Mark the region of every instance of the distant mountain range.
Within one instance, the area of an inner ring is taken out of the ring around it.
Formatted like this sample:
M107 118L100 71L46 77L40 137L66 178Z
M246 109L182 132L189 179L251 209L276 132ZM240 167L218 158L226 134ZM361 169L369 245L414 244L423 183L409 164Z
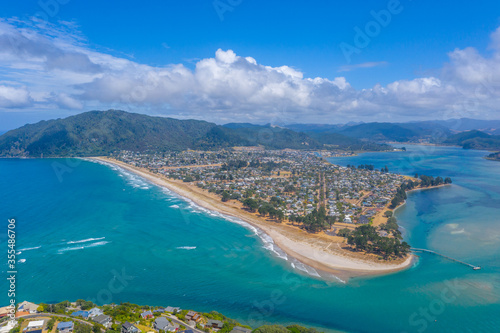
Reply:
M466 119L401 123L352 123L344 125L310 124L295 124L283 126L261 125L246 123L232 123L220 126L210 122L195 120L180 120L162 117L155 117L116 110L92 111L62 119L50 120L27 125L0 135L0 156L25 156L32 157L105 155L117 150L146 151L160 151L195 149L205 150L226 148L236 146L260 146L271 149L333 149L355 151L380 151L392 149L387 142L410 143L430 143L456 145L469 149L479 149L500 150L500 121L489 121Z
M461 146L466 149L493 149L495 150L500 149L500 135L490 135L481 131L476 130L472 130L453 135L447 138L444 142L446 144L456 145Z
M500 150L500 121L495 121L477 120L464 118L441 121L429 121L402 123L365 123L354 125L296 124L284 126L292 129L303 132L315 138L319 135L324 136L328 134L338 134L349 137L381 143L393 142L404 143L429 143L449 145L457 145L467 149L477 149Z
M272 149L327 149L331 148L357 150L365 149L384 150L391 147L374 143L364 143L356 139L340 137L339 142L329 139L327 144L304 133L278 127L247 124L229 124L225 126L198 120L180 120L162 117L155 117L115 110L92 111L62 119L43 121L33 124L29 124L8 132L0 136L0 156L23 156L32 157L105 155L117 150L146 151L158 151L196 149L208 150L239 146L261 146Z
M359 137L370 136L362 132L363 129L368 129L371 135L377 134L382 138L392 137L394 140L399 138L407 140L414 138L422 138L437 133L449 134L466 131L477 130L494 135L500 135L500 120L481 120L466 118L458 119L421 121L402 123L373 122L369 123L359 122L361 123L349 123L342 125L314 124L295 124L285 125L284 127L297 131L308 132L344 132L348 134L351 132ZM392 132L393 130L400 133L394 137Z

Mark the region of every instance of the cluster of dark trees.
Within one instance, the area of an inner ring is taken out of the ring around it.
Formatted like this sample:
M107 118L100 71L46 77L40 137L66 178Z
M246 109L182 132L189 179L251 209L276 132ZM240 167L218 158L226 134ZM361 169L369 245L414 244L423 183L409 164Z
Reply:
M363 225L358 227L348 236L347 240L348 244L353 245L357 251L365 251L369 253L374 253L382 255L386 259L392 256L402 257L409 253L410 247L406 242L402 242L397 238L387 237L383 237L379 235L374 227L370 225Z
M363 170L367 170L371 171L375 170L375 169L374 165L370 164L360 164L362 165L358 165L357 168L358 169ZM388 173L389 171L388 167L386 166L382 168L379 170L383 173ZM348 164L347 167L347 168L356 169L356 167L353 165Z
M364 169L372 171L374 170L374 165L365 164L363 165L358 165L358 167L356 168L360 169Z
M310 213L304 216L294 215L289 216L288 220L292 222L301 224L308 232L317 232L329 227L335 222L335 217L327 215L325 206L321 205L319 209L315 209ZM252 212L258 211L259 214L263 216L268 216L272 219L277 219L278 222L284 221L285 217L283 211L277 208L282 205L282 201L276 197L272 197L269 202L252 198L247 198L243 200L243 206Z
M399 226L395 217L391 215L386 223L381 225L380 229L392 234L394 237L400 240L402 239L402 235L399 229Z
M418 186L423 187L436 186L444 184L451 184L452 182L450 177L443 178L439 176L435 178L431 176L421 175L416 174L414 178L418 178L421 180L419 182L415 182L411 180L409 180L401 184L395 196L391 202L390 208L393 209L397 207L407 198L406 191L411 190L418 187Z
M64 301L56 304L51 304L41 303L40 302L38 311L40 312L53 313L65 313L66 309L71 306L71 302L67 301ZM76 304L81 307L82 310L87 310L92 308L96 305L93 302L80 299L76 301Z
M439 176L435 178L431 176L421 175L416 174L416 178L420 178L420 184L422 187L435 186L436 186L444 184L451 184L452 182L451 178L449 177L443 178Z
M272 205L269 203L263 203L258 209L259 214L263 216L270 215L268 216L272 219L276 218L277 220L281 222L284 218L284 214L282 210L277 209Z
M358 165L357 169L364 169L372 171L374 170L374 165L368 164L360 164L362 165ZM356 169L356 167L357 166L348 164L347 167L347 168Z
M400 205L403 201L405 201L407 197L406 192L407 188L407 184L406 183L402 183L404 184L401 184L397 191L395 196L392 200L391 203L390 208L393 209Z
M285 217L283 211L279 210L276 206L280 206L281 202L278 197L274 197L268 202L251 198L247 198L241 203L252 212L258 211L263 217L268 216L273 219L277 219L280 223Z
M306 230L310 232L317 232L329 227L335 222L335 217L327 215L326 211L325 206L321 205L319 209L315 209L310 213L304 216L292 215L288 218L292 222L297 222L303 225Z
M221 196L222 196L221 200L222 202L226 202L230 200L236 200L240 199L241 196L239 194L235 193L231 193L225 190L223 190Z
M221 170L224 171L228 171L238 169L240 169L248 166L248 162L241 160L233 160L225 163L221 166Z

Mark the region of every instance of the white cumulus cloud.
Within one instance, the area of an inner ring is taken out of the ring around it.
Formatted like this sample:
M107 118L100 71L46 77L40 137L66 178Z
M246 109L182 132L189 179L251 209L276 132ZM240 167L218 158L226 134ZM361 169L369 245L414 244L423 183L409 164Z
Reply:
M0 20L0 81L10 83L0 86L0 108L9 109L33 106L39 109L56 108L69 110L121 108L127 110L186 118L200 118L221 123L233 121L274 122L333 122L355 120L405 120L435 118L440 114L447 117L480 115L497 119L500 99L500 28L491 34L490 56L484 56L475 48L456 49L448 53L449 61L443 67L439 75L403 80L359 90L353 88L343 76L332 78L307 78L300 70L286 65L274 67L262 64L252 57L238 55L232 50L217 49L213 57L197 60L193 69L180 64L170 64L160 67L154 67L94 50L87 45L82 37L50 26L43 31L28 25L21 26L15 20ZM344 71L385 65L385 62L369 62L340 69Z
M28 107L32 105L32 99L29 93L25 87L20 88L9 86L4 85L0 85L0 108L5 108L9 109L16 108L23 108Z

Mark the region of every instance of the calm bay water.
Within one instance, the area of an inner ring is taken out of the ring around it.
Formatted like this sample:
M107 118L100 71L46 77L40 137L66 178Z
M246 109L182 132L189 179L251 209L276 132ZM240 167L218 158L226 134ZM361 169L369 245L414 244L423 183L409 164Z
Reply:
M49 302L84 298L103 303L128 301L140 304L177 306L204 311L216 310L254 326L269 322L296 323L331 329L361 332L497 332L500 327L500 163L484 160L485 153L454 148L409 146L407 152L371 153L349 158L336 158L331 161L340 165L373 163L377 168L387 165L392 172L452 177L454 184L445 188L415 192L409 195L407 204L396 212L407 239L414 247L425 247L483 267L480 272L432 255L423 255L414 267L406 271L382 277L353 279L346 284L335 280L323 281L292 268L289 263L264 247L270 247L250 229L198 209L193 205L126 172L88 161L42 160L0 160L0 215L4 221L4 232L0 233L0 245L6 247L6 218L16 217L18 258L27 260L18 264L17 301ZM3 278L0 284L0 303L7 304L7 283ZM6 276L7 266L2 264L2 274Z

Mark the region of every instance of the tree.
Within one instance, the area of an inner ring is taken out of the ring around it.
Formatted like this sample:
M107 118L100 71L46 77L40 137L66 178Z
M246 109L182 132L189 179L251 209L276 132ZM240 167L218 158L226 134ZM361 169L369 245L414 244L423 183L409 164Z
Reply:
M231 196L229 192L227 191L223 191L221 200L222 202L226 202L230 200L231 198Z
M85 324L79 323L81 322L76 322L75 324L74 333L91 333L93 332L90 326Z
M258 209L259 214L263 216L266 216L269 211L269 206L267 205L261 205Z
M341 229L337 232L337 236L344 237L349 237L352 233L353 232L349 229L347 228L343 228Z
M259 205L256 199L248 198L243 201L243 205L248 208L251 212L255 212L255 211L259 206Z
M183 178L183 182L193 182L194 180L195 179L191 176L189 175Z
M393 216L393 212L391 211L386 211L384 214L385 217L389 217L388 218Z
M51 318L47 323L46 329L49 331L51 331L52 330L54 325L56 321L56 318L55 317L51 317Z

